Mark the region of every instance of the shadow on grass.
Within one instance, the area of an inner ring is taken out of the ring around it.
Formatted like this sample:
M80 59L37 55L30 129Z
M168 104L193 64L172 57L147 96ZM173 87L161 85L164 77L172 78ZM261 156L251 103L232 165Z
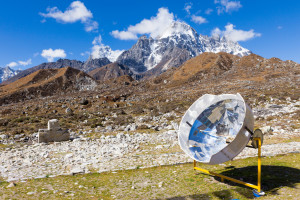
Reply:
M262 190L267 194L274 195L278 195L278 190L282 187L286 186L288 187L295 188L297 183L300 183L300 169L293 168L289 167L280 166L262 165ZM252 192L253 189L231 181L225 180L224 183L233 186L240 186L234 189L226 190L222 190L204 194L195 194L184 196L179 196L168 198L166 199L171 200L183 200L188 199L192 200L203 199L211 199L216 197L220 199L234 199L234 195L233 191L237 192L242 196L248 199L254 199L254 196ZM257 166L251 166L240 168L236 168L233 166L225 168L225 172L219 173L221 174L233 178L257 185ZM213 176L216 180L221 182L221 179L219 177Z
M278 190L282 187L286 186L288 187L295 188L296 184L300 182L300 169L282 166L262 165L262 174L261 178L262 182L262 190L267 193L276 195ZM220 174L234 178L242 181L250 183L257 185L257 166L247 166L249 167L237 168L227 168L225 172L220 173ZM243 187L248 188L239 184L229 181L225 180L225 183L231 185L239 185ZM220 180L221 178L215 177L216 180Z
M209 200L216 197L220 199L234 199L235 194L233 194L233 190L241 194L247 198L248 199L252 199L253 197L253 195L251 191L242 191L246 189L242 188L235 188L237 189L229 190L222 190L214 192L203 194L195 194L184 196L179 196L168 198L165 199L168 200ZM158 198L157 200L159 200Z

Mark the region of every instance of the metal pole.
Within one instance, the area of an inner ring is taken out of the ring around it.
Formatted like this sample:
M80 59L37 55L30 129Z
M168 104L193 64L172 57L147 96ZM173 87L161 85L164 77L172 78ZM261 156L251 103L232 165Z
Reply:
M258 192L261 192L261 140L262 139L258 138Z

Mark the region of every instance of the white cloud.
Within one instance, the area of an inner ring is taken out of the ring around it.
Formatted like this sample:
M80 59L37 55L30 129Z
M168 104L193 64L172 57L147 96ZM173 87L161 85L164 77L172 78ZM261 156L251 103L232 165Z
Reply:
M282 26L278 26L277 29L279 29L279 30L283 28Z
M210 14L213 12L213 9L209 8L205 10L205 14L209 15Z
M246 41L253 38L262 36L260 35L262 34L254 32L254 30L252 29L248 31L234 29L235 26L233 24L229 24L225 26L225 30L223 31L222 32L219 28L215 28L212 32L212 36L216 37L217 36L224 36L230 40L233 41L237 42L240 41Z
M10 63L6 65L12 68L18 66L18 63L16 62L10 62Z
M190 13L191 15L190 10L192 7L192 3L186 3L184 9L190 16Z
M134 40L138 39L137 33L133 33L129 31L120 31L116 30L111 32L112 36L118 39L123 40Z
M11 62L8 64L6 65L12 68L15 67L22 65L22 66L26 66L32 64L32 59L28 59L27 61L20 61L14 62L16 61L12 62Z
M56 49L54 50L51 48L47 49L44 49L41 54L42 57L46 58L48 62L53 62L55 58L65 58L66 56L66 54L64 50L62 49Z
M100 34L97 38L96 36L92 42L93 45L98 45L102 44L102 37Z
M206 18L200 16L192 15L191 20L196 23L199 24L207 23L208 21L207 22Z
M150 36L155 38L159 35L174 21L174 16L172 12L171 14L167 8L159 8L156 16L149 19L144 19L139 23L135 25L130 25L127 29L126 31L120 31L116 30L111 32L112 36L119 39L124 40L135 40L138 38L137 34L150 34Z
M211 35L214 37L218 37L222 35L222 31L218 28L216 28L212 30Z
M237 1L221 0L215 0L214 2L215 4L219 4L220 6L217 7L217 11L219 15L220 14L224 12L229 13L231 13L233 11L238 11L242 6L240 2L241 1Z
M67 9L63 12L56 7L50 8L47 9L47 13L40 13L40 15L46 18L53 18L57 20L58 22L63 23L72 23L80 21L85 26L85 30L88 32L99 29L98 28L98 24L97 22L92 20L93 16L92 12L85 7L84 3L83 3L79 1L73 1ZM42 20L42 23L46 22Z
M27 61L18 61L19 65L26 66L32 64L32 59L28 59Z
M93 21L89 20L89 21L85 23L85 31L90 32L98 29L98 23L95 21Z

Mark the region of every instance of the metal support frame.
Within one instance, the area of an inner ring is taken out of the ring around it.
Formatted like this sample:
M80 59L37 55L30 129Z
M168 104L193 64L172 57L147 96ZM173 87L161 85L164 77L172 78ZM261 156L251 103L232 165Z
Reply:
M226 179L243 185L249 187L256 189L258 192L259 193L263 193L261 190L261 138L257 137L253 138L253 140L258 140L258 164L257 185L252 184L235 179L230 177L226 176L204 169L201 168L196 166L196 160L194 160L194 170L197 170L207 174L216 176L220 177L222 182L224 182L224 179Z

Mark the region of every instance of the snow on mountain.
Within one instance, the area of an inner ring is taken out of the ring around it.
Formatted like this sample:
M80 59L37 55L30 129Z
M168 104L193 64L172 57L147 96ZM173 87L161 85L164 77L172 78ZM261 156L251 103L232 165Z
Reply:
M113 50L108 46L102 44L98 44L98 45L93 46L91 56L92 60L93 59L108 58L110 62L115 62L120 54L124 52L124 50Z
M15 70L11 69L8 65L7 67L1 68L0 69L0 83L7 80L12 77L16 75L21 71L19 70Z
M148 37L144 36L140 37L136 44L130 49L122 53L117 59L117 61L130 67L131 70L139 73L153 70L158 67L160 71L164 71L171 67L177 67L187 60L200 54L206 52L212 52L216 53L220 52L224 52L240 56L251 55L251 51L240 46L237 42L231 41L224 36L223 37L217 36L208 36L200 35L189 25L184 22L179 21L175 21L155 38Z

